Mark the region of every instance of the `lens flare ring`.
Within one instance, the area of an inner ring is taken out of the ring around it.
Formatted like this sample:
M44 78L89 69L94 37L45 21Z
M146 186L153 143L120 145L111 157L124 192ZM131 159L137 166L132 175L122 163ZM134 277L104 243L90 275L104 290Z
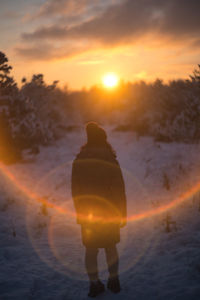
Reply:
M25 195L31 204L26 206L30 208L27 212L27 224L29 236L36 251L43 261L44 261L49 265L60 272L66 273L71 276L80 277L84 277L83 274L78 273L77 268L73 269L71 262L65 262L59 247L57 245L55 238L55 218L62 219L63 217L62 225L65 219L67 220L65 227L74 232L76 236L76 242L80 241L80 236L79 229L75 222L76 216L75 212L70 207L66 206L57 205L51 201L43 197L38 193L32 191L20 181L18 176L10 171L5 165L1 164L0 167L2 174L12 185ZM125 235L124 241L122 241L120 254L123 259L124 250L129 243L129 239L127 239L127 235L134 234L135 226L133 226L136 222L148 220L155 216L160 215L176 207L185 201L186 201L200 191L200 183L198 183L181 195L170 202L159 207L150 209L137 213L129 215L127 219L128 223L128 229L123 229L122 240ZM48 244L49 249L44 251L34 234L34 228L31 227L31 222L32 218L30 217L34 210L34 203L37 207L38 203L47 205L45 206L51 209L56 213L51 218L47 226ZM153 233L143 244L141 252L141 255L136 255L134 259L131 255L127 260L127 264L123 267L122 272L137 264L145 254L147 249L152 243L156 243ZM54 172L54 169L40 181L40 184L48 179Z
M75 212L58 205L46 199L45 199L40 195L32 191L20 182L17 178L19 176L15 176L11 171L9 171L7 167L2 164L1 163L0 168L2 173L10 182L13 185L20 191L30 200L35 201L39 203L44 204L48 207L53 209L59 213L71 216L75 218L76 218L76 216ZM170 202L161 206L146 210L140 213L130 215L127 219L128 222L135 222L161 214L176 207L199 192L200 188L200 182L198 182L198 183L188 190L181 195L174 199Z

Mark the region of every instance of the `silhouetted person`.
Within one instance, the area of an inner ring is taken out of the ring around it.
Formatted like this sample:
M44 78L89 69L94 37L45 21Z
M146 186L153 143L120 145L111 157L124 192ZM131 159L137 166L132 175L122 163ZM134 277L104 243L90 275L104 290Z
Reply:
M118 276L118 254L116 245L120 240L120 227L126 226L126 200L124 182L121 170L114 151L111 146L107 141L107 137L105 131L94 122L90 122L86 125L87 139L87 143L82 147L80 152L77 156L73 163L72 170L72 194L77 215L77 223L81 225L82 241L86 248L85 259L85 264L90 282L90 290L88 296L93 297L104 291L104 284L99 280L98 273L97 260L98 248L104 248L105 250L107 263L108 267L109 275L107 286L112 292L117 293L120 291L120 284Z

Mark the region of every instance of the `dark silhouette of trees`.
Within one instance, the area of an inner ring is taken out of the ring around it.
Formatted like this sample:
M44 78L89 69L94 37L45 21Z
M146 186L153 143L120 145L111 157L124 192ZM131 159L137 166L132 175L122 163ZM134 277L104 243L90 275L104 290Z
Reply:
M8 59L4 53L0 51L0 90L1 94L6 94L10 92L12 90L10 89L16 88L16 84L13 78L11 77L10 76L10 72L12 69L13 68L9 65L8 64Z
M16 161L20 159L21 155L16 146L15 140L13 135L12 120L14 113L14 109L15 97L17 97L18 91L17 86L14 80L10 75L12 68L8 63L8 59L4 53L0 51L0 130L0 160L1 160L7 163L11 163Z
M121 81L118 87L112 91L105 90L100 86L94 86L88 90L84 89L80 91L70 91L67 89L62 89L58 87L58 81L54 80L50 85L46 83L43 74L34 74L29 81L24 76L21 81L22 85L19 89L11 74L12 68L9 64L8 59L4 53L0 51L0 126L1 130L0 135L0 160L13 162L23 157L23 149L29 149L31 153L39 153L39 145L47 145L81 123L92 120L104 123L116 124L117 128L123 130L132 130L136 132L138 137L145 135L152 136L158 141L169 142L173 141L182 142L198 142L200 138L200 65L193 72L187 80L174 80L168 83L164 83L160 78L151 83L147 83L143 81L128 83Z
M191 80L200 84L200 64L198 64L198 69L196 69L193 71L193 75L190 75L190 78L193 79Z
M52 141L62 136L65 129L64 123L67 123L67 115L66 94L57 88L58 81L54 80L52 84L48 85L45 83L43 74L34 74L29 82L25 77L22 80L22 85L20 90L14 80L10 75L12 68L8 63L8 59L4 53L0 51L0 125L1 129L0 136L0 160L8 163L12 163L22 158L24 149L29 149L31 153L39 153L39 145L46 145Z

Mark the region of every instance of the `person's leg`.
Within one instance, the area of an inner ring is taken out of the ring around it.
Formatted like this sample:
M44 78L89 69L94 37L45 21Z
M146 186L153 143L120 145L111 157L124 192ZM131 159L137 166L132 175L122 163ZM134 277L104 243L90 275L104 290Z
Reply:
M119 280L118 276L119 260L117 249L115 244L110 247L105 248L107 262L109 274L109 278L107 284L107 288L111 290L114 293L119 293L121 289Z
M106 257L108 268L109 273L111 278L118 276L119 260L117 249L116 245L114 243L112 246L105 248Z
M88 296L91 297L95 297L101 293L104 292L105 288L103 283L99 280L98 273L97 261L98 249L96 248L86 248L85 257L85 264L87 272L90 282L90 286Z
M97 261L98 249L96 248L92 248L86 247L85 256L85 265L88 276L90 281L97 281L98 279L98 270Z

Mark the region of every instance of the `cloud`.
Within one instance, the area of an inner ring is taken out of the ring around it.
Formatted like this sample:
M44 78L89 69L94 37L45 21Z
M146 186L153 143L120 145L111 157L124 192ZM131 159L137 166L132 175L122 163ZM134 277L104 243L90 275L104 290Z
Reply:
M52 58L53 58L53 49L44 45L41 45L41 47L34 46L28 47L27 46L15 47L15 51L19 56L23 56L25 58L30 59L28 58L39 60L48 60Z
M78 14L85 9L86 5L92 1L84 0L80 1L81 0L48 0L42 5L37 15L39 17L47 17L65 13L66 14ZM93 1L97 1L95 0L94 0Z
M200 20L199 16L200 6L200 1L196 0L189 0L191 1L183 0L171 0L166 2L169 4L166 7L163 22L161 25L161 29L164 33L168 33L176 37L177 38L179 38L179 36L190 37L194 36L199 35L200 31Z
M28 60L38 60L47 61L55 59L71 58L77 55L86 51L86 47L69 46L55 47L49 44L40 44L42 45L25 46L27 45L22 46L18 46L14 49L17 54Z
M18 19L22 17L22 13L17 12L15 11L9 10L7 11L2 14L0 14L0 17L4 19L9 19L9 21L14 19Z
M113 5L109 6L99 14L95 15L90 19L75 25L59 25L52 22L52 25L40 27L31 32L22 33L22 38L24 42L42 41L46 41L50 42L55 41L64 42L66 41L72 43L78 41L89 41L106 46L111 47L122 44L131 44L140 40L149 35L153 36L152 40L156 37L164 40L169 39L176 41L189 41L199 38L200 32L200 19L199 15L200 7L200 0L141 0L133 0L119 1L112 1ZM69 9L69 13L75 10L80 11L92 1L86 0L82 1L62 0L56 0L58 1L48 0L42 7L40 11L40 16L56 14L62 9Z
M105 12L93 19L71 27L65 27L54 25L47 27L42 27L37 29L31 33L23 33L23 40L50 39L80 39L91 39L98 40L106 44L113 43L117 43L130 38L138 38L141 36L152 32L166 35L178 38L194 36L200 33L200 20L199 16L200 6L200 0L194 0L142 0L138 1L134 0L129 0L108 8Z
M101 64L105 61L103 60L88 60L86 61L82 61L78 62L78 64L83 65L94 65Z
M200 39L196 39L192 44L193 47L196 48L200 49Z
M60 21L66 21L66 17L67 17L67 21L73 20L77 18L83 19L81 18L84 14L84 11L87 10L88 4L91 0L80 0L82 1L76 0L46 0L40 7L37 11L32 13L28 12L24 17L24 21L27 22L31 21L35 21L39 19L49 19L54 18L62 20ZM98 0L94 0L94 4L96 1ZM65 16L65 20L64 19Z
M114 3L120 2L125 0L72 0L47 0L40 8L38 12L35 14L35 18L39 18L56 16L67 15L67 16L74 15L79 15L85 13L89 11L98 12L102 11L103 7L106 7Z
M67 27L56 26L52 25L54 26L44 27L42 27L36 30L35 32L31 33L24 33L22 34L22 38L27 41L30 40L30 41L40 39L64 39L62 38L66 35L67 29Z
M126 0L68 0L46 0L36 12L32 13L27 13L24 17L24 21L26 22L39 20L43 20L43 21L56 19L56 24L68 25L72 26L73 25L79 24L85 21L95 17L103 12L110 6L117 3Z

